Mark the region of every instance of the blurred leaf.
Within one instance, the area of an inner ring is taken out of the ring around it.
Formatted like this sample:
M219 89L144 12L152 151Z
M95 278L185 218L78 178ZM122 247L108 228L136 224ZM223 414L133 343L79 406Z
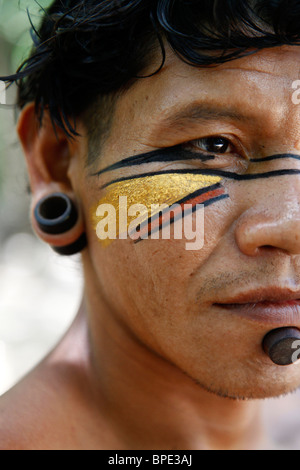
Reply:
M29 14L34 24L38 25L43 15L43 8L47 8L54 0L0 0L0 36L12 45L12 50L11 61L12 71L15 71L20 64L28 55L32 46L32 40L30 34L30 29L31 27L28 15Z

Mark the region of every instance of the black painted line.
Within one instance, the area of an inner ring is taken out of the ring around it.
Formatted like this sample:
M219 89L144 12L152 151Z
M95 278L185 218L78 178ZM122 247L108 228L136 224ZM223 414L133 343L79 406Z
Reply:
M264 179L277 177L282 176L291 176L300 175L300 170L288 169L281 170L262 173L253 174L239 175L235 173L218 170L199 169L195 170L188 170L185 169L181 170L177 170L146 173L129 177L120 178L112 181L101 186L100 189L104 189L112 185L122 182L130 181L132 180L163 175L170 175L174 174L181 175L198 175L219 176L223 178L231 179L237 181L249 181L259 179Z
M193 152L182 148L182 145L172 147L164 148L149 152L129 157L105 168L91 175L92 176L99 176L107 172L112 171L126 167L136 166L144 164L159 162L162 163L174 162L178 161L197 160L204 162L210 161L223 155L214 154L210 155L199 152ZM282 159L293 159L300 160L300 156L295 154L277 154L259 159L250 159L250 163L260 163Z
M214 160L217 157L214 155L209 155L202 153L197 153L185 150L177 146L176 147L168 148L154 151L143 154L138 155L127 158L107 167L103 169L90 176L99 176L106 172L116 170L121 168L141 165L145 164L158 162L163 163L192 160L199 160L203 162Z
M207 207L213 204L222 200L230 198L231 197L227 194L223 194L225 195L221 195L215 198L213 198L209 200L203 202L203 204L206 208Z
M208 187L202 188L192 193L177 201L170 206L170 204L168 207L149 218L145 221L144 221L139 225L139 229L143 228L151 223L155 222L158 218L164 215L169 212L173 205L180 205L185 203L185 202L198 197L205 194L216 190L221 188L222 187L220 183L215 184ZM200 204L204 204L204 201L203 203Z
M207 207L213 204L222 200L230 198L228 197L230 196L225 194L208 200L200 204L200 206L203 205ZM150 238L148 237L158 231L164 230L163 229L169 221L168 221L153 229L149 229L146 240ZM172 217L170 220L170 225L173 225L180 218L185 217L190 214L184 213L186 212L181 213L176 216L177 217ZM198 209L199 211L199 204L197 204L191 209L190 213L195 213ZM145 240L146 239L140 238L134 241L135 244ZM145 225L144 221L137 229L138 230L141 228ZM148 224L153 222L151 221L153 221L150 217ZM161 213L160 216L162 215Z
M282 159L293 159L300 160L300 156L299 155L291 154L277 154L279 155L275 155L259 159L251 159L250 162L253 163L260 163L265 162Z

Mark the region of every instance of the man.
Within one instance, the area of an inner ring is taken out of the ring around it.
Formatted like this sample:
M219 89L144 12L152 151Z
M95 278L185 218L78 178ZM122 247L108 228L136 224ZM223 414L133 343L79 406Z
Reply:
M19 101L22 110L17 128L26 158L32 193L32 223L39 237L64 255L81 251L85 282L83 301L76 320L61 342L36 369L0 400L0 446L4 449L264 449L272 448L261 421L261 400L294 392L300 386L300 364L296 360L284 367L274 363L263 349L264 337L278 328L300 328L300 214L299 210L300 168L299 106L294 103L300 60L300 1L137 1L56 1L44 17L32 56L10 80L21 79ZM204 205L204 242L201 249L187 249L187 238L174 235L178 221L174 216L170 239L149 236L154 223L161 233L164 217L142 218L133 231L116 230L116 237L101 237L101 206L109 204L115 209L115 222L121 218L118 196L127 197L127 202L148 208L150 203L187 204L193 210L182 218L195 221ZM67 227L57 223L63 213L73 220Z

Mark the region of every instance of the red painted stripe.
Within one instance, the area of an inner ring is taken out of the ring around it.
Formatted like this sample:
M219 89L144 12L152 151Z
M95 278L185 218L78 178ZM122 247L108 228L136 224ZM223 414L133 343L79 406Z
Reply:
M221 188L205 193L197 197L183 203L183 207L186 204L191 204L194 206L193 207L198 204L202 204L207 201L214 198L218 197L226 193L224 188Z
M193 209L197 204L202 204L207 201L215 198L225 194L224 188L218 188L220 189L213 190L180 204L181 208L177 208L173 213L174 219L179 213L183 213L184 206L187 204L192 205ZM164 220L169 219L169 212L168 212L151 223L151 222L141 230L139 232L137 236L132 239L137 239L146 234L149 233L157 227L159 226L159 230L161 230Z

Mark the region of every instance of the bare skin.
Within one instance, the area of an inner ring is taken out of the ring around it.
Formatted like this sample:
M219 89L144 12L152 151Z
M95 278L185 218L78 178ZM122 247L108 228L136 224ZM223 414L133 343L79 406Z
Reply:
M90 211L106 192L99 187L113 179L141 173L184 168L198 168L195 162L152 163L135 168L125 168L96 177L90 175L127 157L212 136L222 136L232 143L218 167L238 175L264 173L286 169L300 171L300 163L297 159L265 161L259 164L252 161L277 154L299 154L300 142L299 118L300 108L292 103L292 82L298 78L299 48L285 47L262 52L215 68L199 70L183 63L169 52L166 66L158 75L139 81L119 98L110 135L93 168L86 168L87 143L83 126L78 123L82 137L69 143L60 131L58 143L48 120L39 132L31 104L21 114L18 130L26 157L33 195L32 208L45 193L65 191L76 201L80 211L80 220L73 230L62 236L47 236L32 222L38 236L51 245L64 245L75 241L84 228L88 236L88 248L82 253L85 281L85 288L82 305L75 322L57 348L19 384L0 399L0 449L259 449L272 447L261 423L262 399L292 392L300 386L300 364L282 368L274 365L262 351L261 344L263 336L273 328L290 325L300 327L300 318L284 306L282 319L254 319L217 306L251 292L258 297L252 303L262 301L265 295L280 302L300 291L300 219L299 202L300 174L248 180L225 179L224 185L229 197L205 209L205 247L197 252L186 251L184 240L146 240L136 245L130 240L117 240L104 248L97 238ZM182 111L195 104L218 107L219 113L214 118L194 119L183 115ZM225 114L230 108L231 116Z

